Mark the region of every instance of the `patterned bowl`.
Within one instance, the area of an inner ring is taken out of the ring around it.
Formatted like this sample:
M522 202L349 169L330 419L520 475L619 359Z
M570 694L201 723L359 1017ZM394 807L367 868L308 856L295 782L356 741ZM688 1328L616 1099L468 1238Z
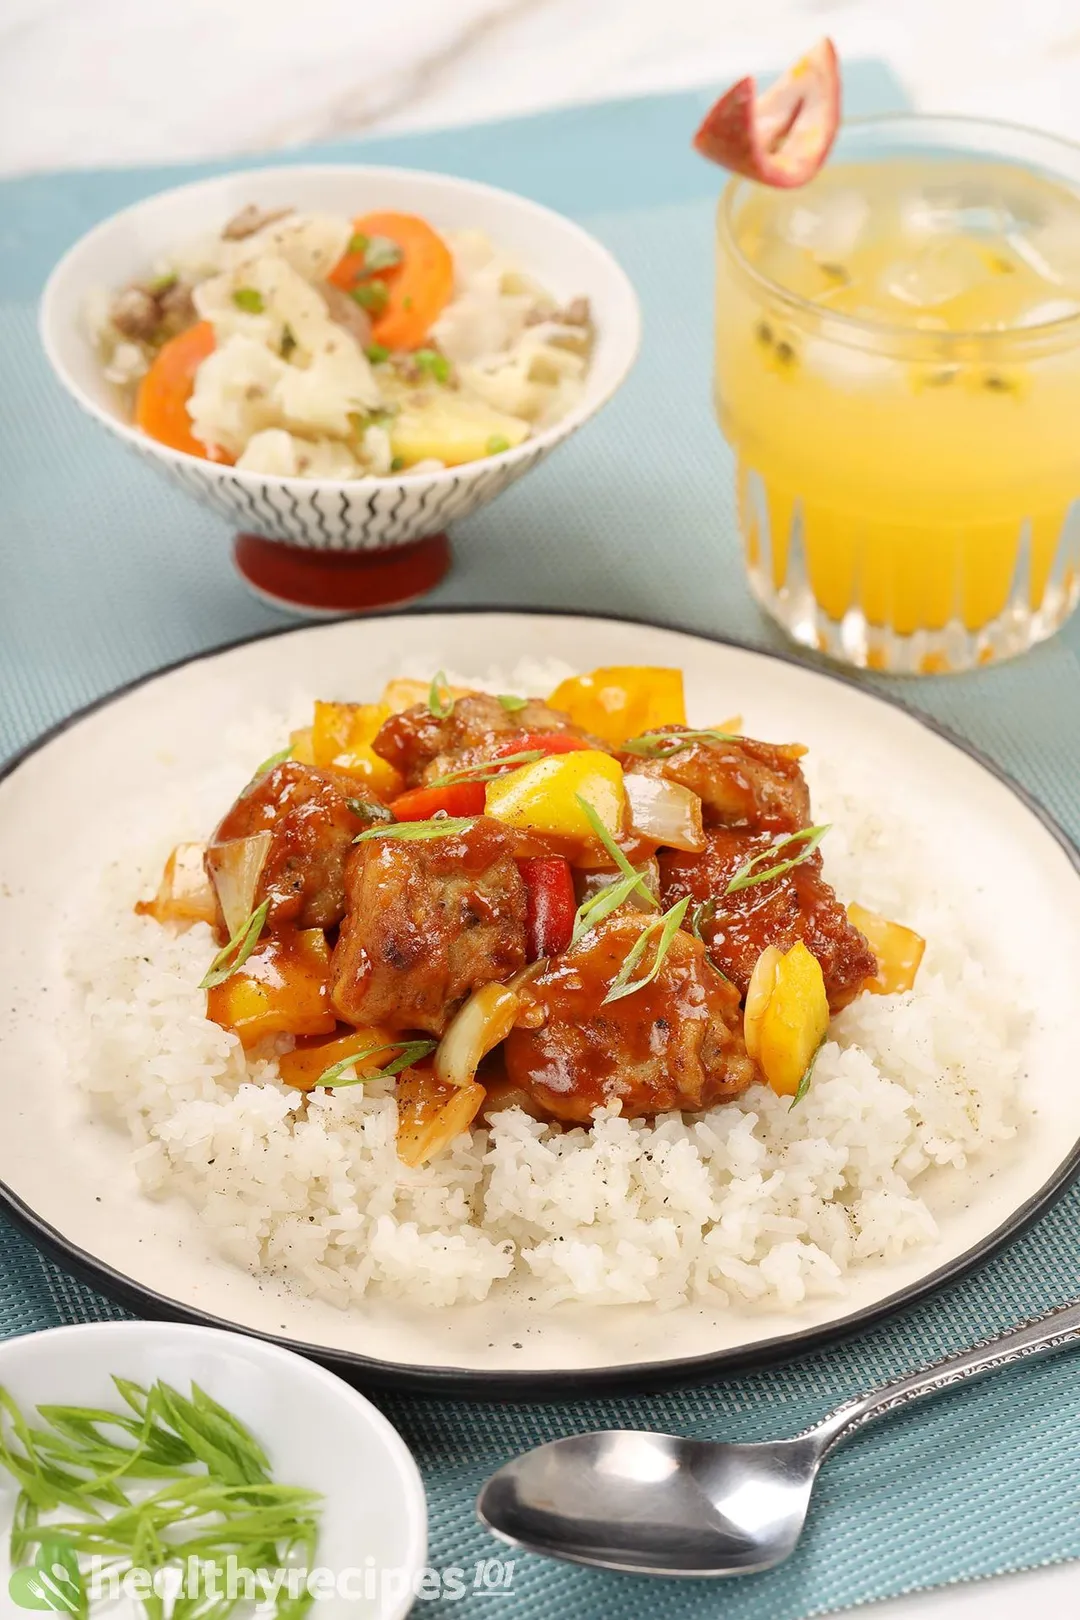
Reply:
M246 583L273 602L311 615L353 612L418 596L438 582L450 564L446 526L476 511L550 454L614 395L637 357L641 311L628 277L604 247L572 221L520 196L476 182L421 171L342 164L281 167L231 173L157 194L108 218L75 243L53 271L42 297L39 328L46 353L62 384L81 407L192 494L240 527L233 554ZM86 300L96 290L122 286L141 275L158 256L217 227L250 202L268 208L289 206L354 215L385 208L420 214L442 229L480 228L561 302L583 294L591 301L598 338L581 400L564 418L514 449L462 466L429 473L341 481L267 477L200 459L152 441L127 419L114 391L105 380L83 319Z

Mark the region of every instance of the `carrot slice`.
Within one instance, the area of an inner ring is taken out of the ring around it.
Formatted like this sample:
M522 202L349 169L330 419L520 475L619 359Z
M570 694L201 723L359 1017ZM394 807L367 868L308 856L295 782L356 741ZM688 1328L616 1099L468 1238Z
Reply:
M391 349L414 349L422 344L431 326L450 299L453 288L453 260L447 244L421 217L391 212L376 212L356 218L353 228L358 235L387 238L400 248L403 256L397 264L364 275L364 252L347 252L330 274L330 282L349 293L359 284L381 283L386 291L386 303L381 310L373 309L372 340Z
M213 352L215 345L213 326L202 320L165 343L140 383L136 399L135 420L138 427L150 437L172 448L203 459L232 461L222 450L209 448L193 436L187 404L194 387L194 375L199 365Z

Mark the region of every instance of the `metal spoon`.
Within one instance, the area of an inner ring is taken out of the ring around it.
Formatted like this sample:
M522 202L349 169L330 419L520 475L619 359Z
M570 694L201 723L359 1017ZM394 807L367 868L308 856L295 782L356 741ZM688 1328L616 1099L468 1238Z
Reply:
M506 1465L487 1481L476 1502L479 1518L499 1539L531 1552L610 1570L658 1576L715 1577L764 1571L791 1555L802 1532L817 1471L832 1450L869 1422L917 1400L1031 1357L1044 1356L1080 1340L1080 1301L1024 1323L1008 1333L842 1404L809 1430L793 1439L745 1444L710 1442L639 1431L602 1431L567 1437L535 1448Z

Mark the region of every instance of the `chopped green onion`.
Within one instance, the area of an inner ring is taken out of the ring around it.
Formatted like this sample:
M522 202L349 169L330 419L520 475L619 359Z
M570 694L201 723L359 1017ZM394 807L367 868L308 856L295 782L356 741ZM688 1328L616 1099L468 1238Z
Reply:
M624 998L644 988L656 979L674 938L680 928L691 898L687 896L675 904L661 917L653 919L643 931L624 961L620 970L603 1000L602 1005ZM658 933L655 954L651 967L643 976L635 980L631 976L640 965L653 938Z
M368 274L398 265L404 257L403 252L398 243L385 236L377 235L367 239L363 250L364 256L363 274Z
M501 435L492 435L487 442L486 448L488 454L493 455L502 453L510 449L510 441Z
M399 455L395 455L390 461L390 472L399 472L404 468L405 464L404 458Z
M366 357L372 365L378 365L386 362L390 354L390 349L385 345L373 342L367 345L365 351Z
M297 340L290 327L286 324L283 329L280 347L280 354L283 359L288 360L298 346Z
M434 1051L438 1043L433 1040L416 1040L403 1043L398 1042L384 1043L343 1059L326 1069L315 1082L316 1087L340 1087L345 1085L362 1084L367 1080L393 1077ZM340 1079L349 1069L383 1051L397 1050L400 1048L398 1057L382 1068L364 1076L354 1074L351 1079Z
M696 906L690 914L689 932L703 944L708 962L721 979L730 984L731 980L716 963L708 943L705 939L702 931L715 917L717 903L714 896Z
M241 287L233 291L232 299L236 307L247 313L258 314L262 313L266 307L262 293L253 287Z
M282 749L263 760L255 769L253 780L256 780L278 765L289 759L291 754L291 744Z
M570 946L577 944L579 940L626 902L635 891L640 880L640 874L634 873L633 879L625 876L606 886L581 904L576 915Z
M741 866L729 882L724 892L730 894L785 874L808 859L818 847L831 824L823 824L805 828L777 839L765 849L760 851ZM768 868L759 870L761 863L771 859L783 849L798 842L805 845L798 854L781 860Z
M389 292L385 282L379 279L359 283L351 290L349 296L366 311L377 316L385 310L389 297Z
M464 767L433 779L424 785L432 788L473 781L482 782L497 776L509 767L515 767L533 763L545 757L543 750L529 750L509 754L469 767Z
M808 1091L816 1064L828 1036L825 1036L819 1044L810 1060L789 1106L789 1112L801 1101Z
M503 710L509 713L517 712L527 706L529 699L511 694L499 694L497 700Z
M430 714L436 718L448 718L453 712L455 701L450 694L445 670L438 670L434 676L430 685L427 703Z
M357 254L366 254L369 244L370 239L365 233L356 233L350 239L347 246L347 251L350 255Z
M632 888L637 888L648 905L655 909L659 903L648 886L645 876L634 868L623 851L619 847L592 805L582 795L576 795L577 802L584 812L594 833L603 845L615 864L625 877L633 880Z
M444 385L448 383L451 373L450 362L445 356L432 349L420 349L415 352L413 359L420 371L430 376L437 384Z
M621 745L621 751L642 757L665 758L699 741L716 741L721 742L742 741L738 736L712 729L680 730L673 728L661 728L646 733Z
M467 831L475 824L476 818L450 818L443 815L426 820L409 821L371 827L357 835L353 842L357 843L377 837L394 838L407 841L425 841L462 834Z
M205 976L199 985L200 989L208 990L225 981L244 964L253 952L260 937L267 918L269 903L269 899L262 902L239 926L226 945L214 958Z
M345 801L350 811L362 820L372 824L376 823L385 824L394 822L393 812L386 806L378 802L351 797Z
M172 289L178 282L177 273L169 272L154 278L147 284L147 291L153 296L159 296Z

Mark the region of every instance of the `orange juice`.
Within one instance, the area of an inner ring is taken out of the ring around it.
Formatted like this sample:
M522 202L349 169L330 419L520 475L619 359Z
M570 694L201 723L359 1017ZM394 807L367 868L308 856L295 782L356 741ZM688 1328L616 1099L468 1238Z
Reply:
M844 132L835 155L809 185L787 192L734 182L720 205L716 375L718 417L735 453L740 523L752 587L762 604L801 642L856 665L909 672L957 670L1016 653L1059 628L1080 595L1080 153L1058 141L963 120L875 120ZM1004 148L1022 136L1019 158Z

